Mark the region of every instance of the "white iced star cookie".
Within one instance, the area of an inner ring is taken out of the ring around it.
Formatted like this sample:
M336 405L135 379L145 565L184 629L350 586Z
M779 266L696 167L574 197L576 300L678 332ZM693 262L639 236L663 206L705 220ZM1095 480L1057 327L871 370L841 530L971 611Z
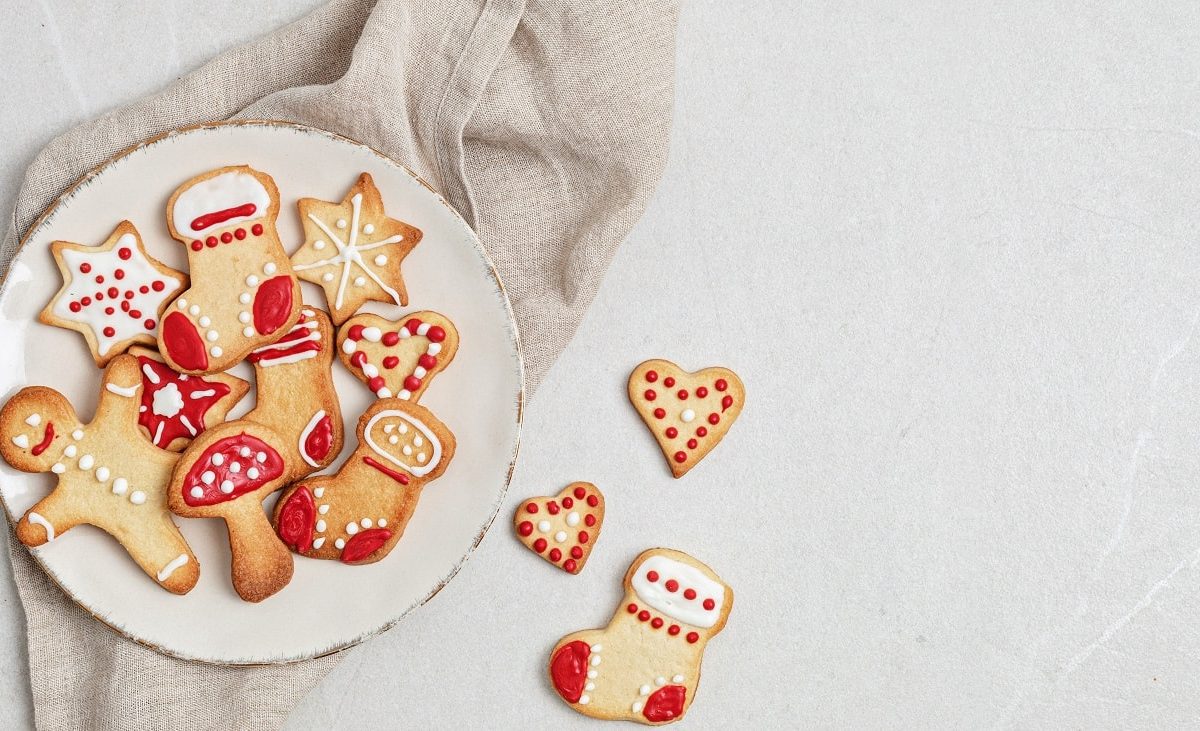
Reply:
M370 175L364 172L339 204L311 198L299 199L298 207L305 234L305 242L291 257L294 271L299 278L319 285L324 288L332 320L339 325L349 318L369 299L407 306L408 298L401 272L401 263L421 239L421 229L385 215L381 196Z
M63 241L53 241L51 250L65 283L39 315L39 320L45 324L79 331L85 338L97 364L101 367L136 343L154 344L162 313L168 301L188 285L186 275L161 263L147 254L137 229L128 221L122 221L101 245L89 246Z

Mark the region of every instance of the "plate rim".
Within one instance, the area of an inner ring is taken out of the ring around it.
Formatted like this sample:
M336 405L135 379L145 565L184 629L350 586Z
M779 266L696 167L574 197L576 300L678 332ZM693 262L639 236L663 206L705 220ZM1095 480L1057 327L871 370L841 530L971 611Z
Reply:
M14 262L57 210L102 171L126 157L173 137L199 131L229 127L288 128L306 133L313 133L341 143L363 148L414 179L437 198L438 202L472 234L472 244L496 286L508 318L510 340L514 347L517 377L515 439L503 484L490 516L481 524L475 539L446 575L424 596L387 622L331 649L268 660L216 660L177 652L159 644L134 635L97 614L64 586L52 569L45 564L37 552L15 540L37 564L39 568L62 593L105 628L137 644L169 657L191 663L228 667L271 667L295 664L335 655L386 632L434 598L461 570L474 553L494 523L510 487L520 450L526 394L526 380L523 345L507 289L494 263L481 242L478 233L441 193L412 169L372 146L341 134L310 125L283 120L256 118L209 121L172 128L132 144L114 153L86 171L50 202L19 239L0 278L0 299L5 294ZM15 532L16 522L4 490L0 490L0 499L8 523Z

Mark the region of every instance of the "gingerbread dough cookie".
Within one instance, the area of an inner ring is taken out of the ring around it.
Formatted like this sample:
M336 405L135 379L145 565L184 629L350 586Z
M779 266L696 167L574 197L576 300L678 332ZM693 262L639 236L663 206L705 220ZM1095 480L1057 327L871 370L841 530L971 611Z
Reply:
M138 422L144 434L158 447L172 451L181 451L193 438L209 428L224 421L229 411L242 399L249 389L249 382L225 373L196 376L181 374L170 368L156 351L140 347L132 347L128 353L137 357L142 376L142 391Z
M409 314L398 323L373 314L357 314L341 326L338 333L339 356L345 366L381 398L395 396L401 399L418 401L434 377L448 366L457 352L459 341L457 329L446 317L430 310Z
M274 517L275 529L286 544L300 554L313 558L337 559L350 564L370 564L385 557L398 542L415 509L424 486L441 475L453 457L456 443L452 432L425 407L397 398L378 399L360 418L357 432L359 445L335 475L312 478L288 488L277 503Z
M576 574L582 571L599 536L604 519L605 507L603 495L595 485L585 482L577 482L569 485L553 498L535 498L526 500L515 512L514 525L520 541L533 552L570 574Z
M208 172L182 184L167 203L167 221L171 235L187 247L192 286L171 304L158 334L159 349L169 365L179 372L194 374L221 372L235 365L253 350L276 340L298 320L301 302L300 287L274 228L279 209L279 192L271 176L245 166L230 166Z
M199 578L199 565L167 511L166 488L178 455L156 448L139 432L138 415L142 385L137 359L129 354L114 358L105 370L96 415L90 423L82 424L64 395L45 387L26 387L13 396L0 411L0 455L12 466L24 472L51 472L59 477L54 490L30 509L15 527L18 539L27 546L41 546L83 523L97 526L117 539L146 574L167 590L180 595L189 592Z
M422 232L414 226L385 215L381 196L370 175L364 172L339 204L311 198L300 199L298 205L306 241L292 256L293 267L299 277L324 288L333 321L341 325L368 300L377 300L403 306L409 302L401 271L401 263L421 239Z
M291 579L294 565L289 551L276 536L261 504L266 497L280 488L329 465L342 449L343 431L339 402L332 382L333 328L325 312L305 306L299 320L281 340L253 351L248 358L255 366L258 400L255 409L236 420L217 425L196 438L181 456L169 483L168 498L171 511L185 517L219 517L227 522L232 552L232 581L237 594L247 601L258 602L281 590Z
M551 684L572 709L584 715L605 720L628 720L654 726L681 720L696 696L705 645L723 629L733 604L733 591L708 567L685 553L658 547L641 553L624 576L625 597L606 628L573 633L559 640L551 654L548 671Z
M76 330L84 336L97 364L102 367L134 343L154 344L161 316L170 299L187 285L187 276L147 255L139 233L130 221L122 221L100 246L88 246L62 241L52 241L51 250L65 283L38 317L45 324Z

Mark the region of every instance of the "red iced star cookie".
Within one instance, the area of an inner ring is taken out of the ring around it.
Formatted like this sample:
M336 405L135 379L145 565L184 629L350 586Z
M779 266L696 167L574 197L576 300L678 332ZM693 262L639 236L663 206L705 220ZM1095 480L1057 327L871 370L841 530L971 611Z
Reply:
M130 354L137 356L143 386L138 422L143 431L156 446L171 451L181 451L190 441L208 428L224 421L228 413L248 391L249 383L239 378L223 373L200 376L191 376L178 373L165 364L157 352L139 347L130 348Z
M573 575L581 572L600 533L604 518L605 508L604 497L595 485L585 482L577 482L569 485L553 498L542 497L526 500L519 506L514 517L514 527L521 542L544 559Z

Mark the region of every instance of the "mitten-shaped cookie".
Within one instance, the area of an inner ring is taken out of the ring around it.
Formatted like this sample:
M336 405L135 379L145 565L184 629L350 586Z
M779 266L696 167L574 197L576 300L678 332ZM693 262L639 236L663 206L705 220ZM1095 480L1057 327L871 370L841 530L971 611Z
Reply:
M560 696L577 712L599 719L635 721L652 726L677 721L686 713L697 691L705 643L723 629L733 602L733 592L711 569L685 553L656 547L640 554L625 575L625 598L606 628L573 633L561 639L552 652L548 669L550 681Z
M276 506L274 521L277 533L289 547L303 555L323 559L337 559L350 564L374 563L387 555L398 542L415 509L423 487L443 473L455 453L454 434L425 407L397 398L384 398L376 402L360 417L357 435L360 444L334 476L321 476L293 485L281 497Z
M174 369L196 375L223 371L240 361L251 351L276 340L298 320L301 303L300 287L274 228L279 209L278 189L270 176L246 166L232 166L214 170L187 181L174 192L167 204L168 227L172 236L187 246L192 286L170 305L158 333L159 350Z
M124 354L112 360L105 371L96 414L90 424L81 423L70 403L57 391L43 387L26 387L13 396L0 411L0 453L11 466L26 472L51 472L58 476L57 485L49 495L32 507L16 525L17 538L27 546L41 546L80 524L96 525L119 541L147 575L171 593L185 594L197 583L200 566L169 515L165 491L178 455L154 447L139 431L138 418L142 382L136 357Z
M294 566L288 549L278 540L262 507L263 500L274 491L328 465L342 449L343 433L339 404L332 380L332 326L325 312L304 307L300 321L278 342L255 350L248 358L255 366L258 397L256 408L240 419L213 427L196 438L181 456L172 476L168 492L170 510L184 517L219 517L227 522L232 552L232 582L237 593L247 601L258 602L281 590L290 580Z

